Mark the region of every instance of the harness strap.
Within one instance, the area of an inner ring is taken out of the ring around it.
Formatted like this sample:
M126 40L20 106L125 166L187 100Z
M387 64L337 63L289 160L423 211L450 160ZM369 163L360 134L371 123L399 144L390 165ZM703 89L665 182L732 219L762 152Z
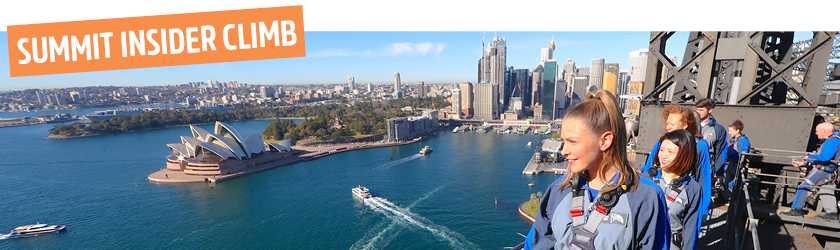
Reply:
M570 250L595 250L594 240L598 233L597 228L610 211L617 203L618 199L625 193L631 181L628 178L628 183L610 191L605 193L599 193L594 202L590 204L589 209L584 212L584 194L578 185L577 179L572 181L572 190L573 194L572 203L572 208L570 212L572 219L572 228L573 235ZM585 216L588 210L589 215Z

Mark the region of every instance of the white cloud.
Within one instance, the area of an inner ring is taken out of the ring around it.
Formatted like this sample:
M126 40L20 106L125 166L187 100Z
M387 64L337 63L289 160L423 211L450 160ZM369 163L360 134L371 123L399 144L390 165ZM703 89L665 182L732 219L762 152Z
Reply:
M348 51L346 49L336 48L327 48L329 49L325 49L318 51L316 51L312 53L308 53L306 57L343 57L355 55L357 53Z

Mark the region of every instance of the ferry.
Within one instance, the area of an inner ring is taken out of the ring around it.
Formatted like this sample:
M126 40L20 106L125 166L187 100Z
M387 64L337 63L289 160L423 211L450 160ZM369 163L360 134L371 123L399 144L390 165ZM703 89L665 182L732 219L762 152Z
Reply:
M16 238L36 236L46 234L57 233L65 230L65 226L61 225L50 225L37 223L32 225L27 225L18 227L11 231L11 233L6 235L0 235L0 238Z
M427 154L432 152L432 148L431 147L427 145L428 146L426 146L422 149L420 150L420 154L423 155Z
M371 195L368 189L365 187L359 185L358 187L354 188L352 188L352 192L354 196L362 199L371 198Z

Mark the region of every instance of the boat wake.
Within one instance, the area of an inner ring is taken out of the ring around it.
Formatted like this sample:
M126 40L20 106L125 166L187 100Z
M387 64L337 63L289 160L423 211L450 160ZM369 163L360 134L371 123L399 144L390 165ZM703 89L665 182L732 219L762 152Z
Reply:
M420 158L423 155L419 154L415 154L415 155L389 162L378 167L378 169L386 169L403 163Z
M374 197L365 200L365 204L375 211L383 214L393 221L387 226L381 225L370 231L373 232L383 229L375 235L367 234L353 245L350 249L382 249L388 245L402 230L408 227L417 228L429 232L440 241L445 242L454 249L477 249L477 246L458 233L451 230L444 226L438 225L427 219L421 216L411 212L409 208L404 208L396 205L386 199L379 197ZM437 188L425 196L414 202L411 206L427 198L433 193L441 189Z

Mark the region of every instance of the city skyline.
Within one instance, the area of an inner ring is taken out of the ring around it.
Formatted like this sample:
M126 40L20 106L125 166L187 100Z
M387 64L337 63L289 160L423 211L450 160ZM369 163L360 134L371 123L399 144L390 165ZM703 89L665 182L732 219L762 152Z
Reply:
M400 72L402 83L416 83L422 81L428 84L452 84L466 81L477 82L475 71L476 59L482 57L481 44L483 36L485 44L490 44L494 36L505 37L507 44L507 66L517 69L532 69L539 63L542 48L548 47L553 38L556 45L553 57L562 62L570 58L580 67L588 67L593 58L604 58L606 63L618 63L623 71L627 70L630 51L648 48L649 32L471 32L306 32L308 57L163 67L9 78L9 60L0 60L0 91L93 86L147 86L180 84L200 80L236 81L257 85L346 84L348 75L353 75L356 83L393 83L393 72ZM6 32L0 32L0 58L10 58ZM667 55L682 57L684 46L673 46L666 49ZM689 32L677 32L672 39L677 44L685 44ZM810 32L796 32L795 40L810 39Z

